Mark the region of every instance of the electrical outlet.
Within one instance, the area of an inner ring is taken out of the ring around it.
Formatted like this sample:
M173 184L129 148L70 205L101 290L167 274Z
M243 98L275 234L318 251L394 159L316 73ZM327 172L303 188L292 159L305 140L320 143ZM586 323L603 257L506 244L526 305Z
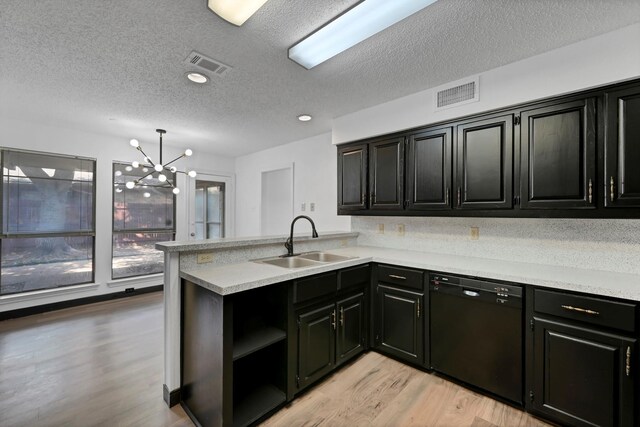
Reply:
M384 234L384 223L382 223L378 224L378 226L377 233L380 234Z
M310 211L313 212L315 211L315 204L314 202L310 202Z
M405 225L403 224L398 224L397 228L397 232L399 236L403 237L405 234Z
M197 262L198 264L209 263L213 262L214 257L214 253L201 253L197 254Z
M301 203L301 211L304 211L302 212L306 211L306 203L302 202L304 203Z
M470 230L470 236L471 240L478 240L479 238L479 227L471 227Z
M348 240L346 240L344 239L340 241L341 247L347 247L348 245Z

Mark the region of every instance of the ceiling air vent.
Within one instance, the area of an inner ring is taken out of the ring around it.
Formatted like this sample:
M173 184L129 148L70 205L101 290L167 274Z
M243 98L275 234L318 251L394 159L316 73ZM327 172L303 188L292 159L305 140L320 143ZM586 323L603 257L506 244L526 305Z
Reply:
M479 100L479 78L476 78L454 86L445 87L436 91L436 103L435 110L438 110L455 107L477 101Z
M214 59L205 56L195 51L194 51L186 58L185 63L198 67L209 72L208 74L210 74L218 76L222 76L228 72L232 67Z

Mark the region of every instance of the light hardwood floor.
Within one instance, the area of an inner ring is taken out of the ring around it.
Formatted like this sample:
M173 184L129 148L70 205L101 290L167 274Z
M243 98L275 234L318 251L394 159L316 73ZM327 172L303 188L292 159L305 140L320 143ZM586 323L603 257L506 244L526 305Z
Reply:
M168 409L162 399L162 331L163 325L162 294L155 293L0 322L0 426L125 426L176 427L193 425L179 405ZM464 426L481 427L504 426L542 426L547 425L523 412L378 354L372 351L330 377L264 422L263 426Z

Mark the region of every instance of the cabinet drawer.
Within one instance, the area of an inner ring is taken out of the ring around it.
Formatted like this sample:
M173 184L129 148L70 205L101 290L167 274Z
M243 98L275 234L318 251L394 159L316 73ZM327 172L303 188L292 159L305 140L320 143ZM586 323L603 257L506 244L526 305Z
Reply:
M423 290L423 272L420 270L409 269L385 265L378 265L378 280L382 282L389 283L421 290Z
M331 295L337 293L337 275L335 271L330 273L324 274L308 278L293 281L293 302L298 303L310 300L318 297Z
M634 332L636 322L636 305L632 303L626 303L597 298L536 289L534 293L534 308L536 312L549 314L563 318L576 320L596 325Z
M370 265L362 265L364 266L359 266L342 270L338 272L338 277L339 289L343 290L358 286L365 286L369 284L370 278Z

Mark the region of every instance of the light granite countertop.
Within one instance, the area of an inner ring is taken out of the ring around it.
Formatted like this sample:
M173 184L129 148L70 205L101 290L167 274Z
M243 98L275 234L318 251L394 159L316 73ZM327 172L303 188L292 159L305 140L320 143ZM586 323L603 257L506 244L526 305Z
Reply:
M160 242L155 244L155 248L169 253L187 251L197 251L234 248L247 247L261 245L283 244L289 235L275 235L273 236L263 236L232 238L209 239L205 240L187 241L176 241ZM295 243L299 243L311 240L320 240L357 237L359 232L331 231L326 232L319 232L318 238L313 238L307 233L294 234Z
M362 246L356 246L326 251L325 252L352 257L348 260L329 264L293 269L289 269L250 261L222 266L181 271L179 276L222 295L227 295L301 277L372 262L383 263L447 273L459 274L526 284L640 301L640 279L639 275L547 265L433 253Z

